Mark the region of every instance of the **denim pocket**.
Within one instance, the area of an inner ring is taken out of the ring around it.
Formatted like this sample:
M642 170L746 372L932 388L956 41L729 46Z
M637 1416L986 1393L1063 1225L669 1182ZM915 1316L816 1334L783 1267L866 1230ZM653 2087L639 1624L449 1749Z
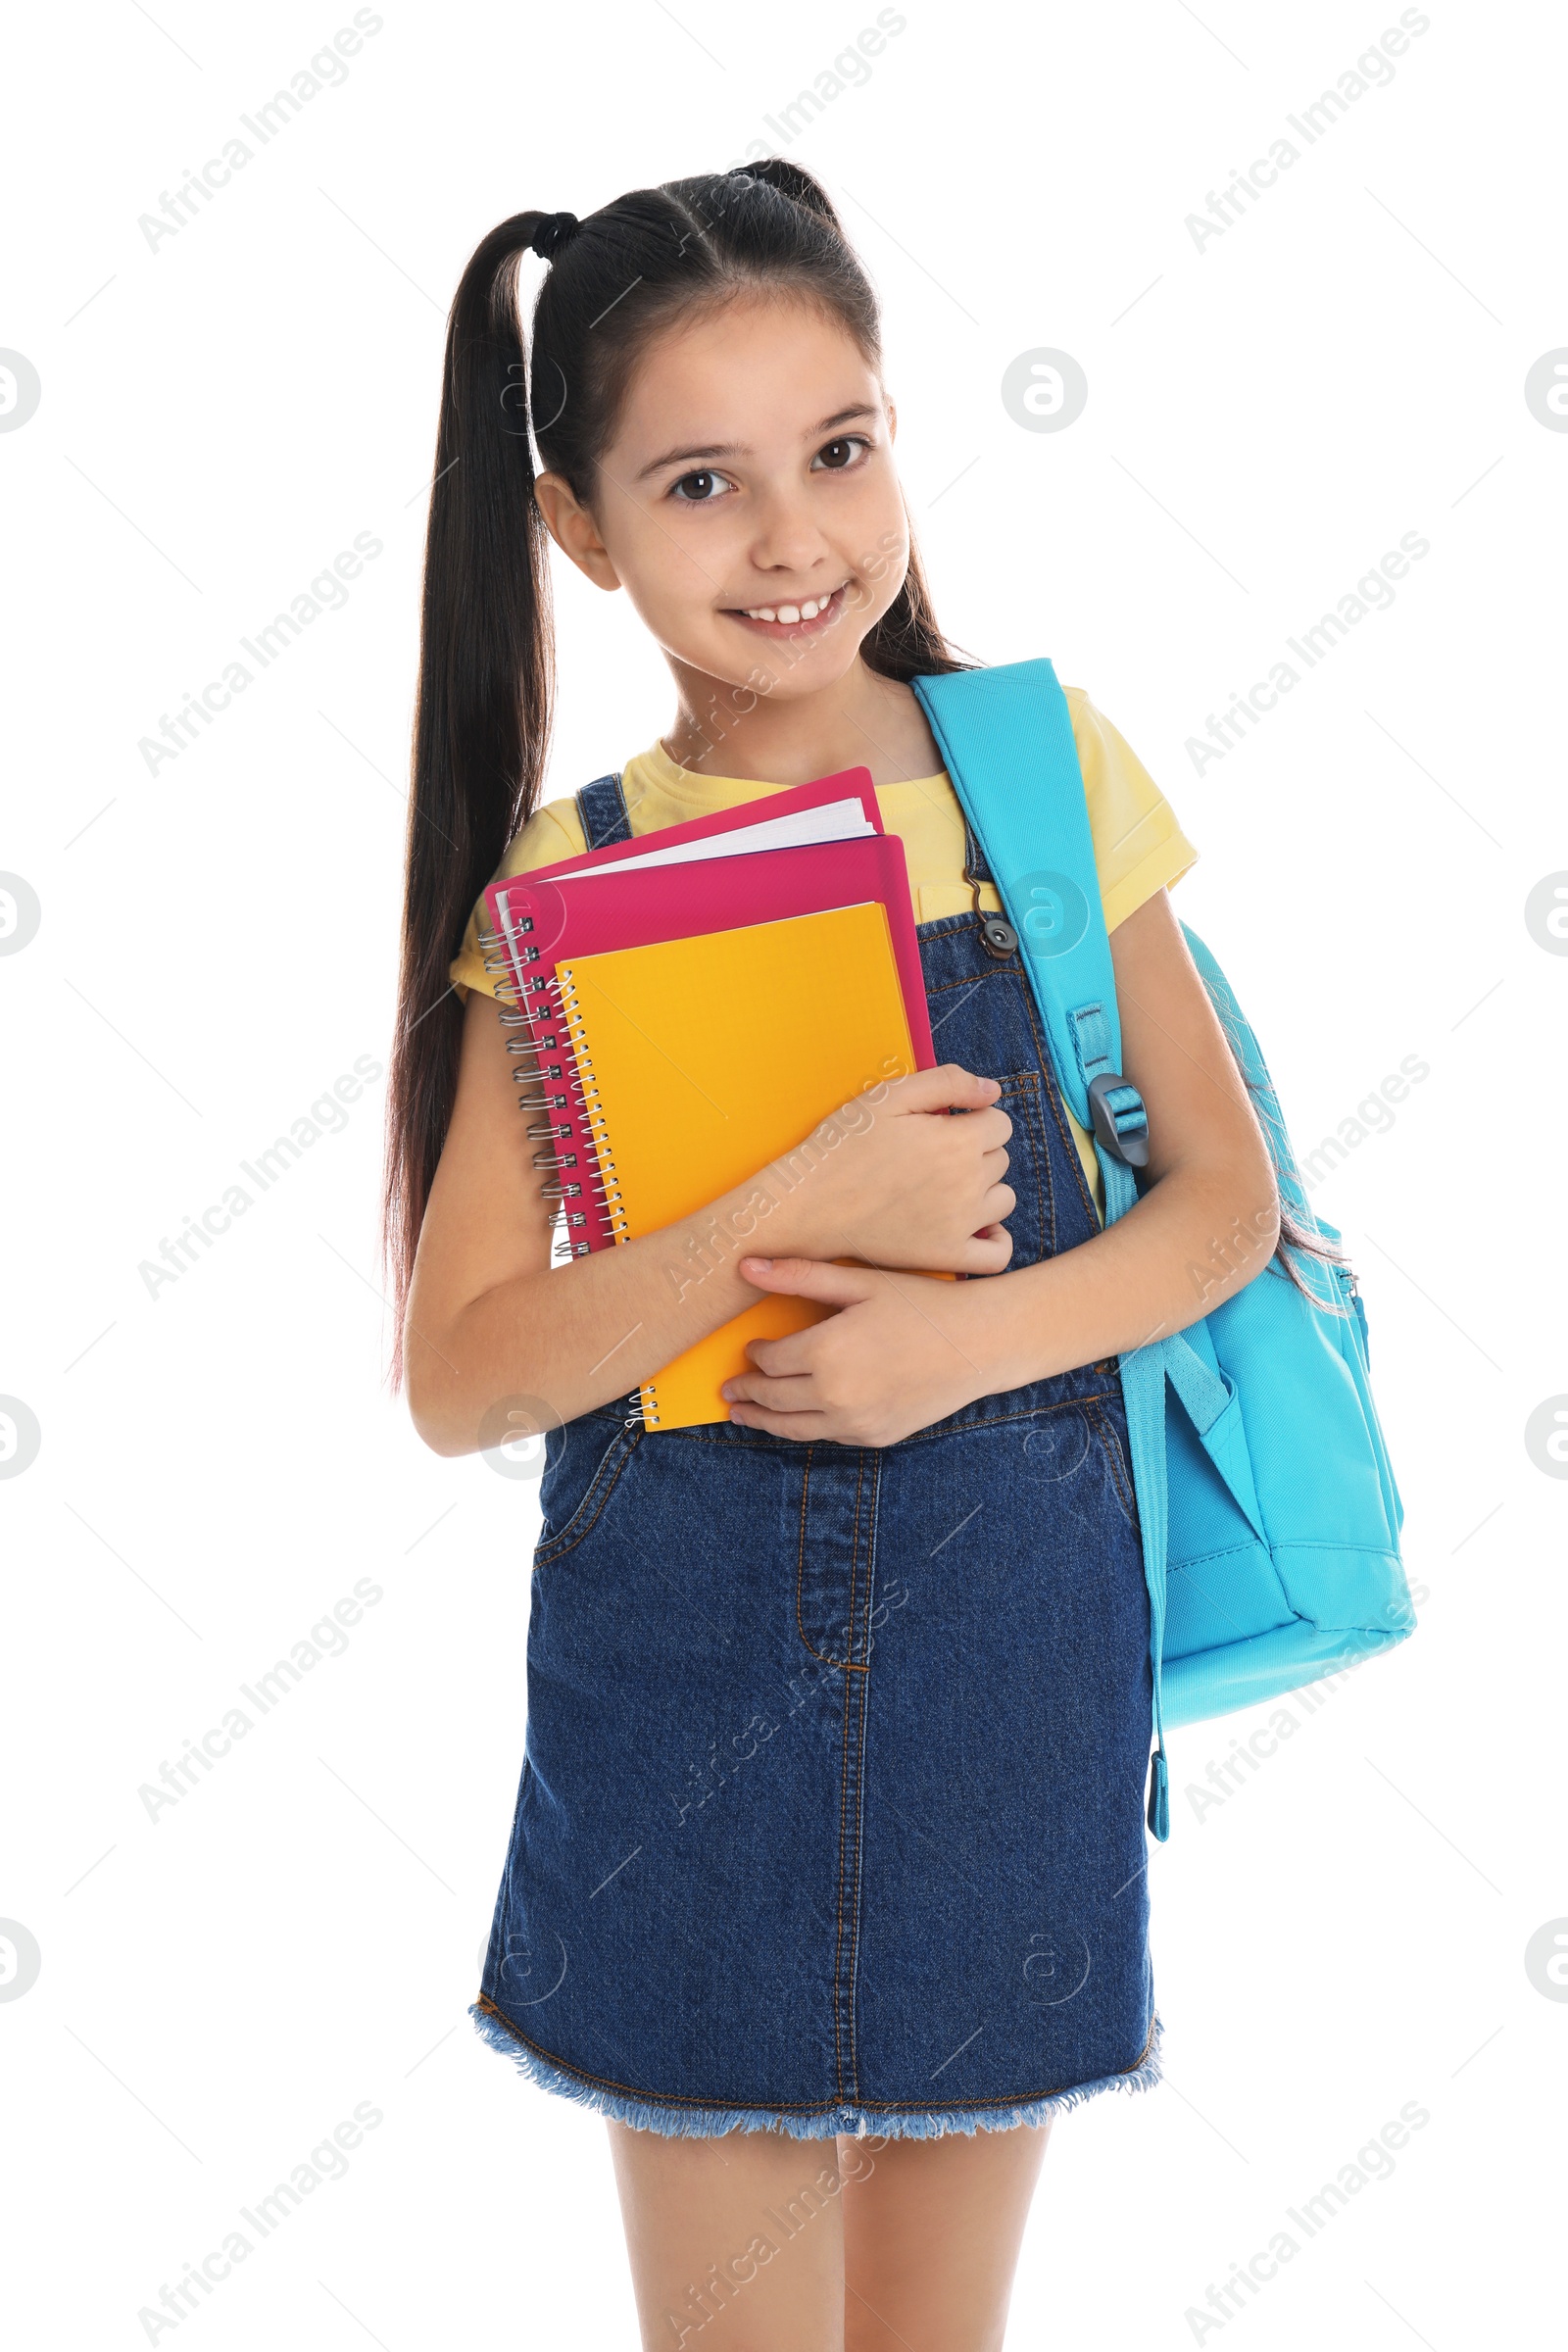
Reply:
M643 1433L640 1425L629 1428L606 1414L589 1412L547 1437L547 1462L541 1485L542 1529L533 1559L536 1568L547 1565L580 1543L605 1507Z
M1101 1447L1104 1459L1110 1486L1126 1520L1135 1531L1141 1532L1133 1479L1119 1426L1121 1415L1107 1413L1102 1404L1092 1403L1085 1406L1085 1414Z
M1024 1458L1031 1477L1049 1483L1060 1483L1076 1475L1088 1454L1091 1442L1089 1412L1084 1408L1063 1407L1040 1416L1026 1426L1023 1438Z

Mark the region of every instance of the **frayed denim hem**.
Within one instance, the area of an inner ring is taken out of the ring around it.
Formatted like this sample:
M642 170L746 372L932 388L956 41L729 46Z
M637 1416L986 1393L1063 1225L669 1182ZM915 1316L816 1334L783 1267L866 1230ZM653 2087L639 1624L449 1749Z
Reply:
M468 2011L482 2039L512 2059L518 2072L538 2085L634 2129L676 2137L720 2136L733 2132L772 2131L805 2140L838 2135L925 2138L1041 2125L1106 2090L1149 2090L1161 2080L1162 2024L1156 2012L1141 2060L1128 2070L1030 2099L946 2108L904 2107L873 2110L851 2102L796 2113L763 2107L749 2108L671 2103L626 2091L578 2073L524 2040L494 2005L482 1997Z

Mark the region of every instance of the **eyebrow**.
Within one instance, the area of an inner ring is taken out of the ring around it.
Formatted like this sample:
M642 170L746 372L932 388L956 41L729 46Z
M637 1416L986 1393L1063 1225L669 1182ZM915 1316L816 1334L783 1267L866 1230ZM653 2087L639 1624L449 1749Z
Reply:
M752 454L746 445L731 443L672 450L657 458L641 468L634 478L640 481L673 465L702 461L736 459ZM854 406L834 413L807 430L801 438L808 441L857 418L875 417L878 412L870 406Z

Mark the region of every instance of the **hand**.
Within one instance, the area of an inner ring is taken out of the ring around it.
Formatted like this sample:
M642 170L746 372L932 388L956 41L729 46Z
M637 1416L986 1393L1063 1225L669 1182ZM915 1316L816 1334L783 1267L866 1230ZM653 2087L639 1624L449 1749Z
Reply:
M997 1382L967 1350L982 1348L974 1290L918 1275L797 1259L747 1259L737 1269L755 1288L816 1299L840 1310L799 1333L747 1346L754 1370L726 1381L720 1389L734 1422L804 1442L823 1440L873 1446L890 1445L993 1391Z
M845 1103L797 1148L760 1173L759 1182L775 1196L767 1236L780 1253L813 1261L852 1255L868 1263L950 1273L997 1273L1007 1265L1012 1242L1001 1223L1015 1207L1015 1194L1004 1181L1011 1121L996 1104L1001 1083L951 1064L882 1083Z

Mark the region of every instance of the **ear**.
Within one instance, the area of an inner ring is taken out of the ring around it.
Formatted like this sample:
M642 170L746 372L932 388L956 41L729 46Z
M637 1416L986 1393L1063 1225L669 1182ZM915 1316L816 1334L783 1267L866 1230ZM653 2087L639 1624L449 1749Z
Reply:
M889 431L890 441L896 439L897 427L897 411L895 402L889 397L886 404L889 422Z
M614 591L621 584L590 511L577 500L564 476L548 470L536 478L535 495L552 539L590 580L607 591Z

